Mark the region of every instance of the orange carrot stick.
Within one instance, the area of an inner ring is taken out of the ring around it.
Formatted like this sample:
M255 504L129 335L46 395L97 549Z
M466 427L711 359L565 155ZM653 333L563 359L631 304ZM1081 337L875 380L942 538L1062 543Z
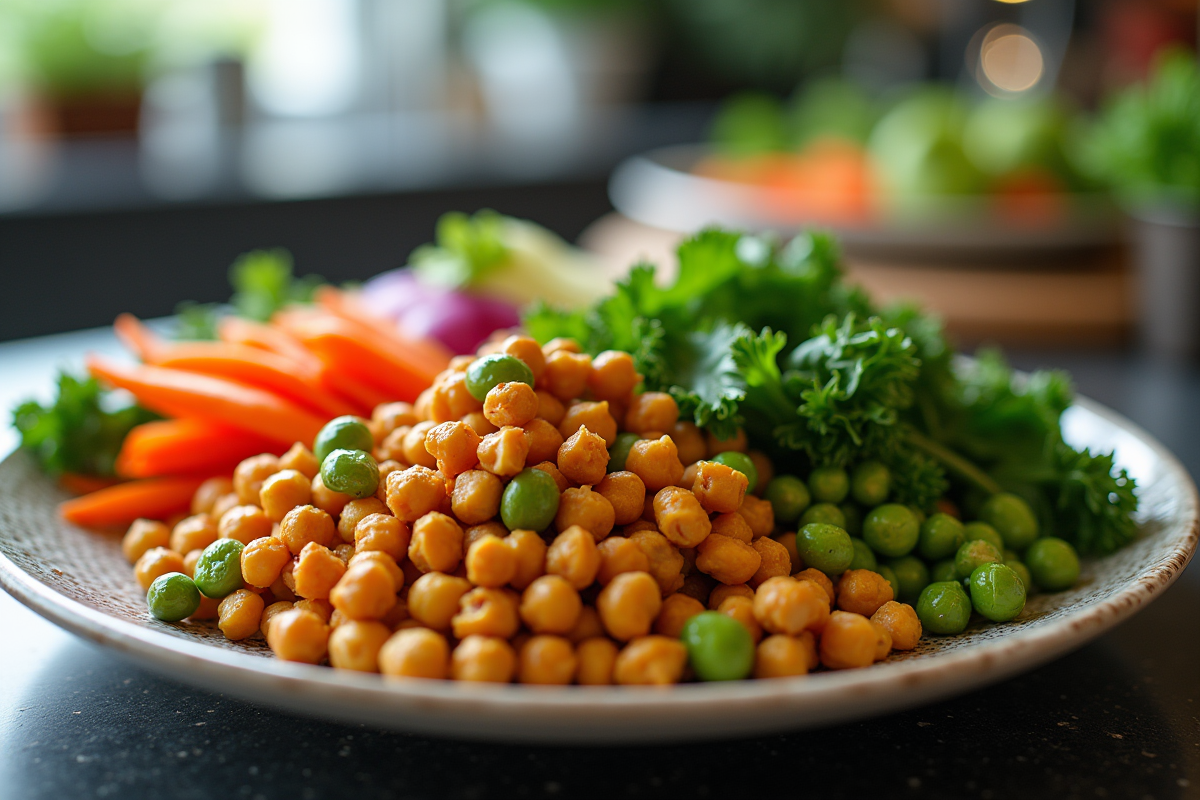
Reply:
M58 482L61 487L73 494L80 495L88 494L119 483L121 479L77 473L66 472L58 475Z
M300 405L308 407L326 417L332 417L355 413L356 408L324 390L319 383L317 371L278 354L248 346L223 342L189 342L166 346L153 353L146 363L233 380L272 391Z
M378 405L392 401L390 394L365 383L347 374L338 372L328 365L322 364L321 383L325 389L341 397L358 408L358 416L370 416L370 412Z
M312 369L319 369L321 363L293 337L282 329L238 317L228 316L221 319L218 323L218 336L222 341L254 347L272 352L286 357L296 362L305 364Z
M162 338L132 314L122 313L116 319L114 323L114 332L124 345L144 361L150 361L163 347Z
M148 422L133 428L127 435L116 460L117 474L133 479L176 474L218 473L230 470L243 459L266 452L278 455L283 451L283 446L252 433L225 425L196 419L179 419Z
M348 319L312 308L291 307L275 315L272 322L290 332L311 350L311 343L306 340L312 331L334 329L346 336L354 338L368 345L374 350L418 373L434 376L447 366L450 357L444 353L433 353L421 342L413 343L383 334L360 321Z
M356 293L344 291L331 286L322 286L316 291L315 300L323 309L348 322L368 327L378 335L390 341L393 346L401 348L405 353L416 354L420 360L438 371L443 370L453 354L436 340L417 338L405 334L394 322L378 316L367 309Z
M306 325L300 337L304 344L339 375L347 375L386 393L391 400L413 401L420 392L431 384L435 374L430 374L415 365L397 358L359 335L335 317Z
M104 526L131 522L138 518L160 519L188 508L194 493L205 478L192 476L173 476L120 483L64 502L59 507L61 517L80 526Z
M273 393L226 379L154 366L126 366L95 355L87 358L87 366L91 375L116 387L130 391L144 407L169 417L182 418L196 418L222 423L244 429L281 444L290 445L295 442L311 442L325 422L323 418Z

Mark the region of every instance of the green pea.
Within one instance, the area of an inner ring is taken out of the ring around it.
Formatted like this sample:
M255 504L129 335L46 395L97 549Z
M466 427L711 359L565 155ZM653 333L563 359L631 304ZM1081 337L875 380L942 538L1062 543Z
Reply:
M854 548L852 540L848 533L841 527L825 523L810 523L801 527L797 534L797 551L806 565L817 569L828 574L837 574L847 570L854 557Z
M624 471L627 458L632 447L641 438L637 433L626 432L618 434L609 452L610 457L607 468L608 473Z
M1038 534L1038 520L1032 509L1022 498L1010 493L999 493L990 497L980 509L979 518L993 527L1002 538L1004 545L1015 550L1022 551L1034 542Z
M841 503L849 493L850 485L849 477L844 469L837 467L822 467L813 470L808 479L808 487L813 498L817 501L823 503Z
M930 568L930 578L932 582L939 582L954 581L958 579L954 558L949 558L939 561Z
M1003 554L1003 559L1002 563L1014 570L1021 579L1028 595L1033 593L1034 587L1031 574L1027 566L1011 551L1005 551Z
M853 559L847 569L864 569L874 571L877 569L877 560L875 555L868 545L862 539L856 538L852 538L852 543L854 551Z
M244 547L241 542L234 539L222 538L211 544L202 551L194 570L194 583L201 593L210 598L221 599L244 586L240 562L240 558Z
M698 678L703 681L718 681L739 680L749 676L753 668L756 652L754 642L748 629L741 623L731 617L716 611L704 611L690 618L683 626L680 637L687 649L690 662Z
M917 520L918 526L924 524L928 516L924 510L915 505L910 504L906 506Z
M1019 615L1024 606L1026 598L1026 586L1016 571L1001 563L985 563L976 568L969 578L970 594L974 610L991 621L998 622L1009 621Z
M837 506L842 513L845 520L844 528L853 536L860 537L862 531L863 513L857 505L848 501Z
M916 612L924 630L942 635L962 633L969 621L972 608L970 599L961 584L956 581L932 582L922 591L915 607Z
M992 562L998 563L1002 561L1001 551L985 540L973 539L964 543L956 553L954 558L957 578L962 581L969 577L980 564Z
M523 529L539 532L547 528L554 519L561 499L555 480L546 472L528 467L512 479L504 490L501 501L501 519L509 530Z
M863 523L863 538L877 554L889 557L899 557L907 554L916 546L919 536L919 525L911 510L905 506L897 504L886 504L874 508L867 516Z
M901 588L898 577L893 569L886 565L878 565L874 571L881 575L888 581L892 589L894 599L899 598Z
M375 459L368 453L362 450L337 449L328 454L322 462L320 471L322 482L328 489L358 498L364 498L374 495L378 487L379 479L379 470Z
M930 581L930 576L928 568L919 558L910 555L889 561L888 565L896 574L900 588L897 599L903 602L911 604L916 601L920 594Z
M801 526L813 523L824 523L834 525L845 530L846 521L845 516L838 506L827 503L817 503L805 510L799 521Z
M320 431L314 441L313 451L318 463L323 463L326 457L336 449L371 451L374 447L374 438L363 420L354 416L341 416L330 421Z
M150 614L157 619L167 622L175 622L185 619L197 611L201 601L200 593L192 579L182 573L172 572L160 576L153 581L147 593L147 603Z
M533 386L535 382L533 373L525 362L513 356L505 354L491 354L477 359L468 366L465 379L466 388L473 398L481 402L485 399L490 390L501 383L520 382Z
M964 526L960 521L949 515L942 513L935 513L921 525L917 550L922 557L933 562L952 556L965 541Z
M747 494L752 493L757 485L758 476L757 471L751 459L744 453L733 451L727 451L718 454L709 460L729 467L744 474L748 480Z
M890 470L880 462L874 461L868 461L860 464L855 468L851 477L850 492L852 497L859 503L868 507L874 507L885 502L890 491L891 479Z
M998 532L990 525L984 522L974 521L964 525L964 537L965 541L980 540L986 541L999 551L1003 551L1005 546L1002 538Z
M771 502L776 520L783 523L789 523L797 521L802 513L808 508L811 502L811 496L805 483L795 476L786 474L777 476L768 483L765 495L766 499Z
M1052 592L1064 590L1070 588L1077 582L1080 572L1080 563L1074 548L1066 541L1053 537L1046 537L1035 540L1024 553L1024 561L1030 572L1034 583L1041 589Z

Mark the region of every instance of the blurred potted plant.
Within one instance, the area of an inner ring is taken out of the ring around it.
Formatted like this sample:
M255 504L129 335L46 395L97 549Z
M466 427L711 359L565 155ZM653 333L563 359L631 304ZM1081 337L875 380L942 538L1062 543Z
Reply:
M1142 333L1146 343L1155 350L1175 357L1200 355L1200 73L1193 53L1173 49L1160 55L1145 85L1132 86L1112 97L1084 139L1082 157L1090 168L1113 187L1118 200L1132 219L1135 248L1139 271Z

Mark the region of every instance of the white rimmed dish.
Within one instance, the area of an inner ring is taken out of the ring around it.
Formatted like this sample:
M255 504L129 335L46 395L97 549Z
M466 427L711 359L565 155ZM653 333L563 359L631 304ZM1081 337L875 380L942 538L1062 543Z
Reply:
M59 521L54 509L63 494L20 452L0 463L0 585L21 602L57 624L177 680L299 713L422 733L472 739L558 743L625 743L718 738L806 728L871 716L921 704L992 683L1060 656L1126 619L1160 594L1183 571L1197 545L1197 492L1189 474L1163 446L1126 419L1083 398L1064 418L1065 435L1072 443L1117 452L1117 458L1140 482L1142 538L1113 556L1085 562L1081 583L1066 593L1033 596L1019 619L1004 625L976 624L958 637L925 637L918 649L863 670L817 674L795 679L676 686L662 689L467 685L449 682L399 681L273 660L261 640L228 643L212 624L168 625L151 619L115 535L85 531Z

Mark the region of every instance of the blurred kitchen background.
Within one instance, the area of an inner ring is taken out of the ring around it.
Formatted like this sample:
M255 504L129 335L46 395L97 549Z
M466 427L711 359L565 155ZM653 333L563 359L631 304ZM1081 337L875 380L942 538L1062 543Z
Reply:
M615 274L640 255L663 261L682 232L713 222L786 232L814 224L840 233L853 278L884 297L918 299L940 312L959 340L1062 346L1130 346L1185 359L1200 350L1200 82L1196 66L1196 0L261 0L0 0L0 340L108 324L120 310L148 317L170 314L179 300L218 301L228 298L227 267L238 254L256 247L286 246L300 271L340 282L362 279L405 263L413 248L431 240L440 213L488 208L533 220L600 254Z

